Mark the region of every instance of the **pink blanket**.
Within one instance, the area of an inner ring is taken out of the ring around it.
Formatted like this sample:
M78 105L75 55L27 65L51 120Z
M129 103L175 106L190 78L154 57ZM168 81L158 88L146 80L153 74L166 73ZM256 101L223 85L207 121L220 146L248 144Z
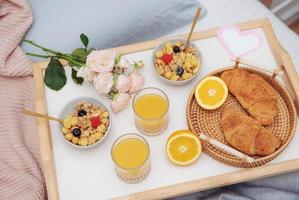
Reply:
M33 109L33 104L34 94L32 73L29 59L24 54L18 45L32 22L32 15L30 5L24 0L0 0L0 112L0 199L12 199L16 200L21 199L29 199L27 200L45 199L46 195L44 180L40 167L39 148L36 126L36 119L25 116L19 112L23 108Z

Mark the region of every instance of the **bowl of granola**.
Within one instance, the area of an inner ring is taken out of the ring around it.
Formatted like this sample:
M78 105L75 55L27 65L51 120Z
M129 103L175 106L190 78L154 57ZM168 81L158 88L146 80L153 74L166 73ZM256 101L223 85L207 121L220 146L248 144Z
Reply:
M95 99L87 97L75 99L68 103L61 112L60 119L63 119L63 123L60 125L61 133L65 141L73 146L81 148L90 148L102 143L107 136L109 132L111 121L110 114L108 110L102 103Z
M193 79L198 75L200 67L200 63L201 59L199 51L197 47L191 40L187 48L185 47L186 39L172 39L167 41L166 41L161 44L154 50L153 55L153 66L154 70L157 74L160 79L165 82L172 85L183 85L187 83Z

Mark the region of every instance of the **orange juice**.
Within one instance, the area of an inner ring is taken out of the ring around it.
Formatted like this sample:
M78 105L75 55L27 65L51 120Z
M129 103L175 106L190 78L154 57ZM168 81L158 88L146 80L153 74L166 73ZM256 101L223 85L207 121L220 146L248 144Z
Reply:
M154 119L161 118L167 111L167 107L168 107L167 103L164 99L164 98L159 95L155 94L145 94L137 99L134 105L136 113L141 117L145 119Z
M141 136L133 133L128 133L130 134L125 134L121 136L116 140L112 146L111 153L112 159L115 165L115 170L118 176L123 180L130 183L136 183L146 178L150 171L151 166L150 157L150 149L148 144L146 140Z
M138 130L144 134L152 136L157 135L161 133L167 128L168 122L168 102L167 97L164 93L159 94L151 93L146 93L134 99L133 105L135 113L135 123Z
M139 139L133 138L129 138L124 140L117 144L113 150L112 155L116 163L122 168L129 169L133 169L138 167L145 163L145 162L148 157L149 151L148 147L144 142Z

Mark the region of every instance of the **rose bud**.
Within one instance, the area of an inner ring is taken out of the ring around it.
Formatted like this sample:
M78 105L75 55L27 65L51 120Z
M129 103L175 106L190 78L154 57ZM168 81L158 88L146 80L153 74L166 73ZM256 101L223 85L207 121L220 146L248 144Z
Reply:
M144 86L144 81L145 83L144 77L143 75L137 72L134 72L130 74L130 77L132 81L131 87L129 91L129 93L135 93L139 90Z
M111 101L111 105L113 112L117 113L118 112L122 110L127 107L127 106L129 103L130 99L130 95L127 93L119 93L115 95L112 102Z
M119 75L117 79L116 84L115 86L118 91L124 93L125 93L131 88L132 82L130 77L125 75Z
M121 56L119 63L119 67L125 69L130 67L130 64L127 58L123 56Z

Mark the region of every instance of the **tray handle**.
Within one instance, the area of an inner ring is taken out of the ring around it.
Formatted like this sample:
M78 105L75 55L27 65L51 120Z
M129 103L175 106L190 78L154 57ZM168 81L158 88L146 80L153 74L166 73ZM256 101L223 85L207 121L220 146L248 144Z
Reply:
M237 157L246 162L252 163L254 162L254 158L251 157L229 146L215 139L209 137L205 134L204 133L200 133L199 136L200 139L208 143L209 143L214 146L219 148L220 149Z
M272 79L276 78L278 74L280 76L281 76L286 88L294 102L297 109L297 113L299 113L299 78L293 66L293 64L289 55L286 51L282 51L280 55L281 61L282 64L277 68L274 69L274 71L270 71L265 69L261 66L259 67L239 58L234 59L230 59L235 62L235 67L237 68L238 67L240 63L258 70L260 70L271 75L272 75Z
M283 70L279 69L280 68L275 68L274 71L269 71L271 70L264 69L264 67L254 65L250 63L249 62L237 57L236 59L230 59L235 62L235 66L236 68L239 67L239 64L242 64L253 68L258 70L262 71L271 75L273 79L277 77L277 75L281 76L282 78L283 74Z

